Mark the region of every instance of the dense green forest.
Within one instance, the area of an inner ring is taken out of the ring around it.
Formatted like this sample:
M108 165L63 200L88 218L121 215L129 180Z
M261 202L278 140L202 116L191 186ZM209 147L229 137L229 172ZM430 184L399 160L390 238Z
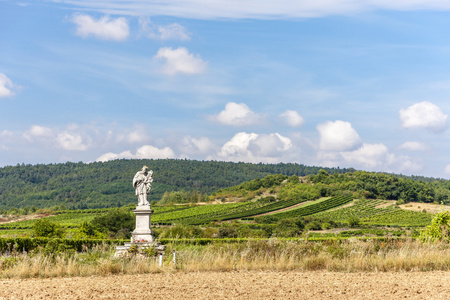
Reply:
M50 164L46 165L19 165L0 168L0 209L31 207L42 208L63 204L66 208L75 209L117 207L130 203L137 202L131 182L135 173L145 165L154 171L154 180L152 190L149 196L149 201L159 201L165 192L180 191L196 191L201 194L210 194L218 189L238 185L244 182L272 174L294 175L303 176L311 174L316 174L323 168L306 166L301 164L261 164L165 159L160 160L116 160L107 162ZM328 173L340 173L353 172L353 169L325 168Z

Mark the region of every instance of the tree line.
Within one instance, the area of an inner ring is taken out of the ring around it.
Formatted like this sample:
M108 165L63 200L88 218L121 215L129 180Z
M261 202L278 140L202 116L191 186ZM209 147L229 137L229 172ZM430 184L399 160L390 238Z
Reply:
M310 174L317 174L321 167L290 163L268 164L237 163L214 161L200 161L180 159L159 159L155 160L145 159L123 159L115 161L87 163L80 162L76 163L71 162L56 164L41 164L33 165L19 164L15 166L8 166L0 168L0 209L7 210L13 207L18 208L46 208L58 205L70 209L78 209L119 207L137 201L131 182L135 173L145 165L154 171L154 180L149 198L150 201L159 201L166 192L182 191L187 192L195 191L201 194L210 194L219 189L236 185L258 178L262 178L268 175L276 174L304 176ZM353 172L353 169L325 168L328 173L340 173Z

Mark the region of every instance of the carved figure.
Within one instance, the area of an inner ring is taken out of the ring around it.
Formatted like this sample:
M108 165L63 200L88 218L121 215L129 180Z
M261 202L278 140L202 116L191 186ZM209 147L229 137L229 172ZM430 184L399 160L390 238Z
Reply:
M151 184L153 181L152 174L153 176L153 171L151 170L149 171L147 166L144 166L141 170L136 173L133 179L133 187L135 188L136 194L138 197L138 206L147 206L151 205L149 204L147 195L149 194L151 188Z

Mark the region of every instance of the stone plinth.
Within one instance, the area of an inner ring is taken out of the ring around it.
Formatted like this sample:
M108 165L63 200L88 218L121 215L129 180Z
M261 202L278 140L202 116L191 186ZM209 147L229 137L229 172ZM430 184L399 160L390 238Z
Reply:
M150 228L151 224L151 215L153 212L149 205L144 206L139 206L133 211L136 216L136 225L135 229L132 233L131 243L138 242L146 242L150 243L154 242L154 238L152 232Z
M133 245L137 246L141 250L146 248L153 247L157 253L164 253L165 246L155 240L153 236L152 231L150 228L151 224L151 216L153 212L148 204L142 206L137 206L135 210L133 210L136 216L136 225L135 229L132 233L131 242L124 243L124 246L117 246L116 249L115 257L122 257L128 255L128 251L131 247Z

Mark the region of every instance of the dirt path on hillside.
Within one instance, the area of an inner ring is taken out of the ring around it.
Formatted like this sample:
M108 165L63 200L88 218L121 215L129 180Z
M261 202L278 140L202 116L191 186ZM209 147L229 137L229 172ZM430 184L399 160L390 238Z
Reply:
M36 219L43 218L52 215L46 214L31 214L33 215L19 216L6 216L4 217L0 216L0 224L12 223L22 221Z
M238 272L166 273L138 275L123 275L100 277L85 277L42 279L18 279L0 280L0 299L128 299L143 299L147 297L163 299L342 299L369 299L373 300L382 299L446 299L450 294L450 272L411 272L389 273L344 273L322 272L299 272L242 271Z

